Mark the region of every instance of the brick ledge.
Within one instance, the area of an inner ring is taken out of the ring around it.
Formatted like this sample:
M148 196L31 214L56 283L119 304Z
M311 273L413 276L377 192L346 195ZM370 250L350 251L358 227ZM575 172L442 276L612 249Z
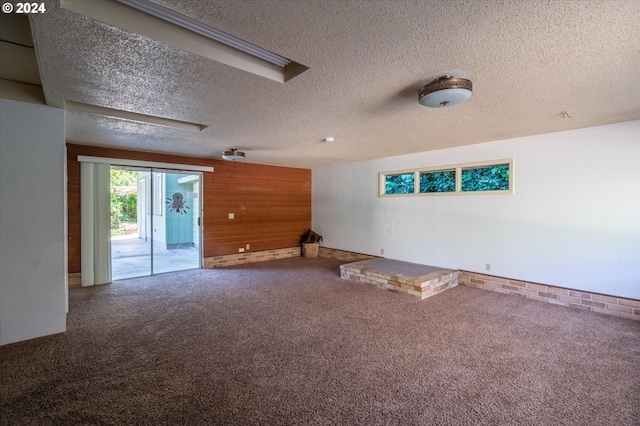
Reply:
M460 274L459 270L441 269L419 277L408 276L368 267L366 261L362 261L340 265L341 275L342 279L370 284L374 285L379 288L416 297L422 300L440 293L458 285L458 278Z

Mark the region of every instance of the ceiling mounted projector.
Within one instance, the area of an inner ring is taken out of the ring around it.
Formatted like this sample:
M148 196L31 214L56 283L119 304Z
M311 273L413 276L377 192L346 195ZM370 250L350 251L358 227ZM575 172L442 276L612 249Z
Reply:
M244 152L240 152L236 149L235 148L231 148L230 150L222 152L222 157L224 160L235 161L241 161L245 159L245 154Z
M472 95L472 82L467 79L448 76L443 76L424 86L419 92L419 103L424 106L432 107L436 108L452 106L466 101Z

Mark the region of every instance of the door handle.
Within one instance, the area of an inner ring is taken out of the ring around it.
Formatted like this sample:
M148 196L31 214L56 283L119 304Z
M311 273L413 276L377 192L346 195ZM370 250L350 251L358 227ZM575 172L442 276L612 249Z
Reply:
M197 226L201 226L201 219L199 216L197 219Z

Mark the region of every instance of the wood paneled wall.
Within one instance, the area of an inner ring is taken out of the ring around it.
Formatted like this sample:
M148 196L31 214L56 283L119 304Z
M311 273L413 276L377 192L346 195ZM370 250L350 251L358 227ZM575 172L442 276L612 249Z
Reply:
M203 247L204 257L208 257L238 253L238 249L250 244L250 251L257 251L298 246L301 235L311 226L311 170L233 162L220 160L69 144L67 148L68 176L68 273L80 272L80 165L77 161L78 155L210 166L214 167L214 173L203 172L203 214L204 238ZM234 213L235 219L229 219L229 213Z

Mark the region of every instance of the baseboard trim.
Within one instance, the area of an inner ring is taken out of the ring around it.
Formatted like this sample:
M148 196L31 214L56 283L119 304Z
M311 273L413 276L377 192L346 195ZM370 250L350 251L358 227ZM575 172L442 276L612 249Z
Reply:
M81 285L81 272L76 272L78 273L68 273L68 287L80 287Z
M585 310L608 315L640 321L640 300L615 296L605 295L588 291L571 289L519 280L512 279L466 271L462 271L459 277L459 284L484 290L525 297L532 300Z
M359 261L372 259L380 257L376 256L359 253L336 249L324 247L319 247L319 256L322 257L335 259L345 261L350 263Z
M204 258L204 268L207 269L219 268L229 266L252 263L270 260L301 256L301 246L252 252L247 252L235 254L210 257Z

